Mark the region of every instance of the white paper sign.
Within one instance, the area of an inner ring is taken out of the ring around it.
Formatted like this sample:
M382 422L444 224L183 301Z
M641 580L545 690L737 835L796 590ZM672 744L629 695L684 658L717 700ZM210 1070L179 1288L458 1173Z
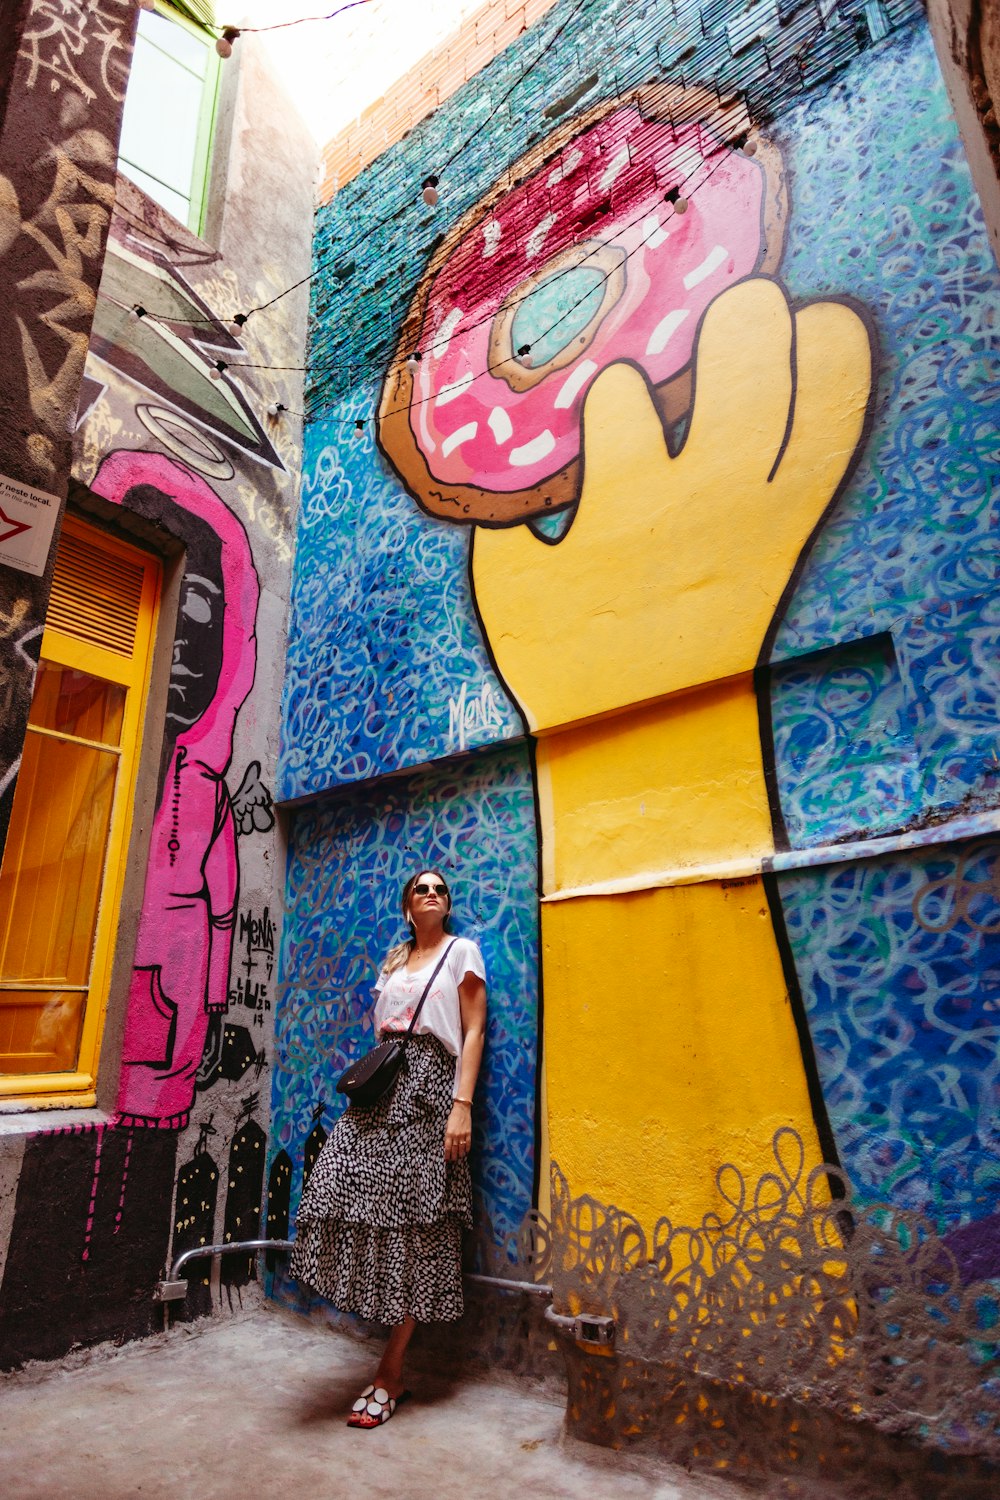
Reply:
M60 497L0 475L0 563L38 577L44 573L55 525L60 512Z

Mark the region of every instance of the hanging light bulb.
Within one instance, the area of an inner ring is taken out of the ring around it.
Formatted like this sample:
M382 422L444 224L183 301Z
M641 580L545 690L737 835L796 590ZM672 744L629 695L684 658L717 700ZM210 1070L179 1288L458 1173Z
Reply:
M228 368L227 363L221 360L215 361L213 367L209 371L210 378L214 381L219 381Z
M247 322L250 314L240 312L235 315L231 321L231 325L234 331L239 334Z
M410 373L415 375L418 371L420 367L420 363L422 356L419 352L415 351L407 358L406 362L407 368Z
M747 138L742 147L744 154L748 156L752 156L756 154L757 148L757 141L753 138Z
M680 214L686 213L688 206L688 199L679 195L673 202L673 206L675 213Z
M146 309L140 304L136 304L133 309L135 316L139 319L143 318L148 315Z
M533 365L533 360L531 352L531 346L526 344L519 347L517 353L519 361L524 368L531 369Z
M270 417L274 418L287 409L282 403L277 402L268 403L267 409L267 413Z
M355 424L354 433L355 437L360 437L364 430L364 421L361 419L356 419Z
M437 191L439 180L438 176L433 174L425 178L422 185L422 198L424 203L428 206L432 207L436 206L439 200L439 195Z
M233 50L233 42L239 38L240 32L238 28L232 27L225 27L221 37L216 41L215 48L218 55L224 59L230 58Z

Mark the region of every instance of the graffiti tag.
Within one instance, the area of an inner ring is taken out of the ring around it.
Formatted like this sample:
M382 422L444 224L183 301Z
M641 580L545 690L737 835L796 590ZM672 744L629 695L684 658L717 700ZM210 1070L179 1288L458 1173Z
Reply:
M457 698L449 698L449 745L464 751L470 734L489 728L503 728L503 719L501 705L491 684L484 681L477 695L470 695L467 683L463 683Z

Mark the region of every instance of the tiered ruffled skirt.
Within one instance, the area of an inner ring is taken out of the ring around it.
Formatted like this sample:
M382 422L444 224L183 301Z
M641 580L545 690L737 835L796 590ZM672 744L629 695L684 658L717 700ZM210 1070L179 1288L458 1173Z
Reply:
M419 1321L449 1321L462 1316L462 1230L472 1224L469 1161L444 1162L444 1133L453 1100L455 1059L435 1037L421 1035L408 1038L404 1063L390 1093L371 1109L347 1108L336 1123L311 1172L300 1203L290 1273L339 1308L385 1324L398 1324L410 1314Z

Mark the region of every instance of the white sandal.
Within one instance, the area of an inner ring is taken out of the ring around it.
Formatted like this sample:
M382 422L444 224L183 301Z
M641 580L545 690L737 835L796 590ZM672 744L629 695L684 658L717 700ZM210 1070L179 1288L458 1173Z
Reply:
M352 1412L347 1421L348 1426L367 1430L383 1424L391 1418L400 1402L408 1398L411 1393L407 1390L401 1392L398 1398L391 1398L384 1387L372 1385L367 1387L353 1405Z

